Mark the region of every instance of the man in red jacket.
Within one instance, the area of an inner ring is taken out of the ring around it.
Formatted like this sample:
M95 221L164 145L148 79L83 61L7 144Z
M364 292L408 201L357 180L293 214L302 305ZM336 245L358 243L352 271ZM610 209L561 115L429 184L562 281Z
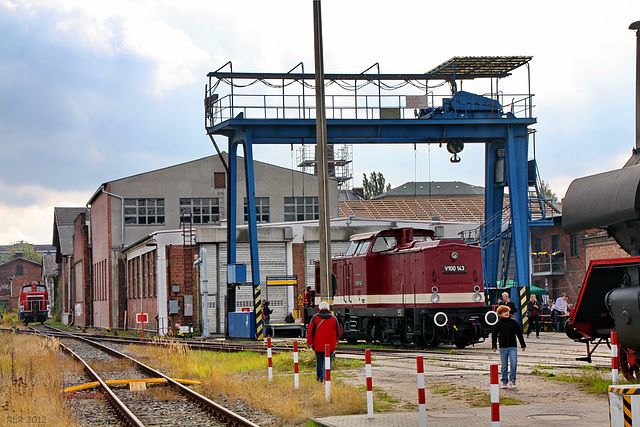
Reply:
M316 357L317 381L325 382L325 345L329 345L330 355L330 369L334 357L336 345L341 335L341 331L337 320L329 310L329 304L324 301L319 304L319 311L311 318L307 335L307 344L313 347Z

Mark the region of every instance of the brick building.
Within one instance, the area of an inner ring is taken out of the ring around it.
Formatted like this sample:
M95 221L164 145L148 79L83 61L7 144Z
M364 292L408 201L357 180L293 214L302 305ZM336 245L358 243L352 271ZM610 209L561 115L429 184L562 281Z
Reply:
M53 243L56 249L56 262L58 266L58 289L54 291L56 296L56 304L60 306L61 322L66 325L74 323L74 317L76 309L76 302L82 303L85 299L87 282L85 260L88 255L88 232L89 212L86 207L58 207L54 208ZM75 277L84 284L76 283ZM78 222L76 221L82 213L82 219ZM87 311L82 307L81 315ZM76 266L83 259L81 267ZM77 293L82 294L77 297Z
M23 258L22 254L16 253L14 258L4 263L0 264L0 306L4 306L8 311L18 310L20 289L33 281L42 281L42 264Z
M91 325L92 302L91 285L91 249L89 243L89 229L88 212L84 211L79 213L75 219L73 225L73 249L72 266L73 274L71 278L72 288L72 298L74 314L74 323L79 326L86 327Z
M568 294L571 303L577 300L590 262L595 259L617 258L630 256L612 239L608 237L605 231L597 229L588 230L573 234L566 234L562 228L562 216L555 216L553 226L540 226L531 228L531 242L532 284L547 290L551 298L557 298L563 294Z

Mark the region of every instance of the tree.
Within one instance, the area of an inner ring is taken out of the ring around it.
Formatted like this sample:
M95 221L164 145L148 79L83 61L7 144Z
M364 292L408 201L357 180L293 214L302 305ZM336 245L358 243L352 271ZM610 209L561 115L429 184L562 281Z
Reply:
M14 257L16 253L22 253L21 257L38 263L42 263L42 254L37 252L34 248L32 244L24 241L20 241L15 243L14 243L6 254L3 254L2 261L3 262L9 261Z
M558 198L554 191L551 188L548 182L541 180L541 185L540 192L541 190L543 196L547 199L553 200L556 204L561 205L561 203Z
M374 171L370 173L370 177L368 180L366 174L363 173L363 182L364 198L368 200L387 191L391 190L391 185L387 183L385 188L385 179L382 173Z

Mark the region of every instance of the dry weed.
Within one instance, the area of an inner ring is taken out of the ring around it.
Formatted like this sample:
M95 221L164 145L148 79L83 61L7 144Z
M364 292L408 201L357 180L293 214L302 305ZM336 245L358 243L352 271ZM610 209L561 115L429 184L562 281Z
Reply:
M2 421L11 424L39 424L72 426L76 424L71 415L67 412L64 402L64 398L58 391L62 386L61 369L58 358L58 351L59 345L57 340L25 335L2 334L0 338L0 403L3 413Z
M249 352L237 353L219 353L187 350L184 346L180 345L168 351L164 348L134 347L130 348L135 354L147 356L154 366L167 370L174 377L198 380L202 382L199 390L215 400L223 394L229 400L239 399L253 407L277 416L283 425L304 425L309 418L330 415L362 413L366 411L366 394L362 391L343 384L333 376L330 403L325 402L325 385L315 381L315 355L311 352L300 352L300 389L294 390L292 355L288 353L273 355L274 377L272 384L268 381L266 355Z

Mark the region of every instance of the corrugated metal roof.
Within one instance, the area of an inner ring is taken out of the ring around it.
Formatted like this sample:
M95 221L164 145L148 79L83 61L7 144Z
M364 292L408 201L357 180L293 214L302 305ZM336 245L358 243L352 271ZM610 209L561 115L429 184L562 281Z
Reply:
M437 74L440 78L457 79L455 80L482 78L495 77L506 77L515 69L528 63L532 58L532 56L482 56L478 57L471 56L467 57L454 57L444 62L426 73L427 74Z

